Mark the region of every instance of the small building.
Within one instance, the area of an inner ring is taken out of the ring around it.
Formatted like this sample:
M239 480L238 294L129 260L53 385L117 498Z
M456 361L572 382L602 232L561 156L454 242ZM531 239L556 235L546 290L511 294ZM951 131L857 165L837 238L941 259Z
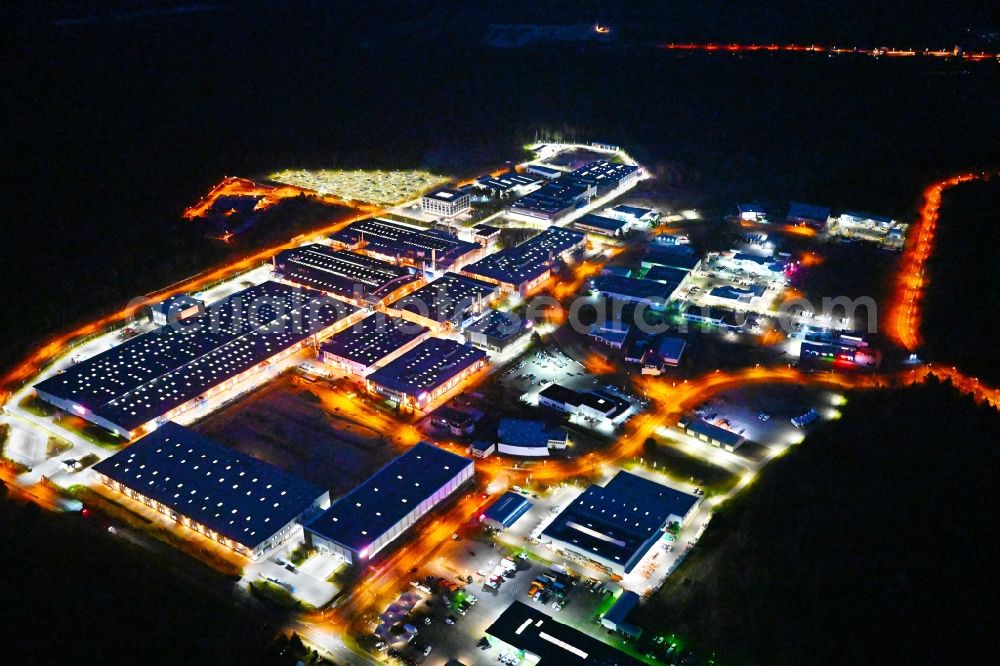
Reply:
M719 448L732 452L737 449L745 442L745 438L729 430L715 425L701 419L693 419L678 424L686 434Z
M606 628L623 634L632 638L639 638L642 633L641 627L629 622L628 617L635 608L639 605L640 597L635 591L624 590L611 607L600 619L601 624Z
M632 411L632 406L628 401L603 390L597 390L584 393L573 390L554 382L538 393L538 404L564 413L577 414L586 418L618 424L625 420Z
M800 347L800 361L827 362L837 365L846 365L862 368L876 368L880 365L882 356L880 351L872 347L864 337L832 332L808 332Z
M522 655L525 661L533 666L643 666L644 662L627 654L604 642L566 624L560 622L535 607L515 600L486 630L487 639L494 646L505 652Z
M656 210L645 208L621 204L610 208L605 211L606 216L621 220L634 226L645 225L653 225L660 219L660 215Z
M527 173L536 174L550 180L557 179L562 176L564 172L555 168L540 164L529 164L525 169Z
M639 278L624 278L612 275L599 275L591 280L591 291L607 298L627 303L633 303L656 309L664 309L679 286L679 283L667 284L658 281Z
M491 527L498 529L508 528L515 524L517 520L530 510L533 504L519 493L511 492L506 492L483 513L480 518L481 522Z
M621 349L624 344L630 330L630 326L619 321L612 321L604 324L596 324L592 325L588 334L592 338L614 349Z
M454 189L442 188L423 195L420 200L421 210L430 215L451 218L459 215L471 209L471 198L469 193Z
M573 228L586 233L595 234L612 237L622 236L628 227L628 223L622 220L589 213L573 221Z
M228 448L174 422L167 422L154 431L94 466L98 481L112 490L143 503L180 524L201 534L252 560L260 559L290 538L300 523L330 505L329 492L266 463Z
M176 323L205 313L205 303L187 294L177 294L151 306L150 310L152 324L159 326Z
M448 406L442 406L434 411L431 415L431 424L436 427L447 430L451 435L458 436L466 435L472 433L477 419L471 414L463 412Z
M483 223L479 223L472 227L474 240L484 247L493 244L499 240L502 230L498 227L493 226Z
M364 564L393 541L401 536L437 505L444 501L474 477L474 461L424 442L420 442L405 453L394 459L356 488L336 501L321 515L304 525L306 544L322 551L339 555L351 564Z
M487 365L486 353L469 345L462 344L450 339L430 337L389 363L377 369L366 377L366 387L370 392L381 395L402 406L423 410L436 399L458 385L463 380Z
M469 453L475 458L484 459L496 452L496 443L482 440L474 440L469 447Z
M531 320L521 318L512 314L490 309L486 314L465 326L463 332L466 342L478 348L497 353L503 353L528 339L533 329L533 324Z
M742 329L743 322L734 310L721 307L700 307L691 305L681 314L685 321L717 327L726 331L736 332Z
M766 211L762 205L751 203L743 203L738 205L738 213L741 220L748 222L766 222Z
M568 435L565 429L549 427L544 422L533 419L505 417L500 419L497 436L498 440L498 451L503 454L522 457L547 457L552 450L564 450L568 444Z
M474 181L477 188L488 193L490 196L502 199L526 194L536 187L546 177L531 173L519 173L515 171L511 171L497 176L489 175L481 176Z
M641 360L643 374L659 375L666 367L678 367L687 344L684 339L670 336L663 336L656 347L647 349Z
M655 266L666 266L688 271L696 271L701 265L701 260L695 255L693 250L687 245L671 245L663 243L651 243L647 249L640 264L643 269L650 269Z
M828 222L831 212L831 208L806 203L796 202L791 202L786 218L789 223L796 225L805 225L820 230L824 229Z

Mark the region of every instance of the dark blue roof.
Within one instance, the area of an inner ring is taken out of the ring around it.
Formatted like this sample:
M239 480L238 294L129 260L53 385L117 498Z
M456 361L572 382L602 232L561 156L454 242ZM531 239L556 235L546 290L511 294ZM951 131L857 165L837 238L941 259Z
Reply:
M159 428L112 456L94 465L93 470L142 494L252 550L298 517L327 491L261 461L228 448L173 422L167 422Z
M599 229L613 234L619 231L626 226L627 222L605 217L589 213L574 221L574 226L585 226Z
M515 315L491 309L486 314L465 327L465 333L473 332L482 334L493 338L502 339L518 335L532 326L531 320L521 318Z
M486 353L469 345L462 344L453 340L433 337L425 340L415 347L368 376L368 380L385 388L412 396L416 396L423 392L429 392L453 378L475 363L486 358Z
M623 277L615 275L601 275L594 278L592 282L594 290L609 296L623 296L642 299L662 299L666 301L679 283L670 284L648 279Z
M462 256L480 248L478 244L460 240L455 235L441 229L425 229L393 221L375 218L370 218L354 222L330 236L331 240L353 247L363 241L365 250L384 256L409 259L415 262L425 261L429 264L433 258L439 268L449 266Z
M725 285L714 288L709 292L711 296L732 300L748 300L762 295L767 289L762 285L755 285L746 289L734 287L729 285Z
M454 202L457 199L466 194L466 193L456 189L446 188L442 188L425 194L421 196L448 203Z
M693 269L700 261L689 247L684 245L667 245L660 243L648 246L642 261L651 264L656 264L688 270Z
M674 359L679 360L686 345L685 339L669 336L665 336L660 342L657 352L660 357L666 359Z
M349 493L334 502L328 510L306 525L307 530L359 553L436 493L464 469L474 464L472 460L444 450L425 442L420 442L405 453L394 459Z
M645 662L631 656L579 630L558 621L537 608L515 600L486 630L487 634L508 645L532 655L535 666L643 666Z
M153 311L166 315L176 314L191 307L200 306L204 306L203 302L187 294L182 293L171 296L158 303L151 306Z
M541 233L515 247L498 251L464 268L465 272L496 280L505 283L518 285L538 277L551 267L549 260L550 256L557 256L576 246L581 245L587 236L581 232L554 226L546 229Z
M657 281L665 284L677 286L682 282L689 273L689 270L670 266L654 265L647 271L643 277L644 279Z
M726 444L733 445L739 444L743 441L743 437L727 429L715 425L701 419L695 419L686 425L686 428L697 433Z
M73 402L129 431L147 423L233 377L248 370L355 312L357 308L310 290L273 282L267 282L231 295L209 306L205 313L136 337L75 365L35 386L36 390Z
M513 492L506 492L484 512L483 517L498 523L506 527L510 527L523 515L532 507L532 503L527 500L523 495Z
M565 440L567 436L565 431L560 428L549 427L545 422L534 419L505 417L500 419L498 430L498 438L501 442L512 446L529 447L547 447L550 440Z
M661 535L668 519L673 516L683 519L698 502L698 498L624 471L620 471L604 487L592 485L562 511L543 532L544 536L575 544L581 553L593 553L608 561L617 563L627 574Z
M566 178L560 178L548 182L537 190L515 201L511 206L512 211L534 212L546 215L554 215L575 205L579 198L587 192L587 186L571 181Z
M637 218L641 218L646 215L652 212L652 210L646 208L631 206L622 204L613 207L611 210L633 216Z
M471 312L482 309L482 306L490 301L499 289L497 285L456 273L450 272L391 303L388 307L398 310L410 312L439 323L458 323L465 319Z
M368 367L376 363L394 351L402 347L428 332L428 328L412 322L389 316L381 312L375 312L360 322L334 335L320 346L320 350Z
M318 289L347 298L381 299L403 286L420 279L405 268L364 255L342 250L334 250L322 244L313 244L284 251L275 256L275 267L287 279L307 287Z
M787 218L812 220L825 222L830 215L830 208L806 203L796 202L791 202Z

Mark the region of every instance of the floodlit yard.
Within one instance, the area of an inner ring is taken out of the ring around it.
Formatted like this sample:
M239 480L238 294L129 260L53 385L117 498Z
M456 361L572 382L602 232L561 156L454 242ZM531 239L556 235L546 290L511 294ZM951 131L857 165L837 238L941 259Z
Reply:
M363 170L284 170L268 176L274 181L315 191L321 194L329 194L342 199L364 202L381 205L394 205L411 199L428 189L448 182L450 178L424 171L408 170L401 171Z

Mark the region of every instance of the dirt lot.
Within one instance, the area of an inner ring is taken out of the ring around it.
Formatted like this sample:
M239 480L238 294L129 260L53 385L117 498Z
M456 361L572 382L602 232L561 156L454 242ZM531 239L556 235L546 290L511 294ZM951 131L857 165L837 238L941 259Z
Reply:
M292 376L277 379L246 397L210 416L196 425L196 430L216 440L329 489L333 498L342 495L396 455L397 451L374 431L356 422L340 418L326 412L308 386Z

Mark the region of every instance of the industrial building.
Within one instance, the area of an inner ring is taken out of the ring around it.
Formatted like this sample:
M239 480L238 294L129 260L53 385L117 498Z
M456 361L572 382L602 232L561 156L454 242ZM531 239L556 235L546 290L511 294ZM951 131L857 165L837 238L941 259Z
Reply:
M823 361L841 365L851 365L861 368L877 368L881 362L881 352L870 346L869 342L862 337L827 331L811 331L806 333L800 347L800 361Z
M433 328L439 328L443 326L457 328L466 325L486 310L500 297L500 288L497 284L461 274L450 272L389 304L387 308L398 313L402 317Z
M658 281L639 278L628 278L611 275L601 275L591 279L591 291L607 298L627 303L639 304L656 309L663 309L678 288L680 283L668 284Z
M573 228L581 232L613 237L621 236L628 228L628 222L617 218L603 217L599 215L588 213L573 221Z
M366 386L369 391L383 396L403 406L423 410L437 398L456 386L464 379L487 365L486 353L473 347L448 339L429 337L388 364L367 375Z
M512 203L509 209L510 214L529 218L536 221L553 222L575 209L580 208L588 204L597 191L594 187L571 180L569 176L548 181L540 188L525 196L518 199Z
M567 261L573 253L584 248L586 244L586 235L580 232L559 227L549 227L541 233L514 247L501 250L465 267L462 272L467 275L500 285L503 291L525 295L543 283L551 274L551 270L556 261Z
M745 442L745 438L729 430L697 418L693 418L686 421L682 421L677 424L686 434L717 447L733 452Z
M318 348L320 359L327 365L364 378L376 368L391 361L417 345L429 335L430 329L417 323L389 316L381 312L374 312L360 322L334 334Z
M595 196L603 196L617 189L630 187L638 181L640 170L638 166L611 162L603 160L597 160L575 170L567 176L571 181L594 188Z
M364 255L342 250L335 250L319 243L280 252L275 258L275 270L284 279L321 291L358 304L378 305L405 291L419 286L420 278L408 269Z
M896 222L892 217L856 211L844 211L837 217L830 217L827 226L827 232L833 235L854 239L859 239L878 243L890 249L902 249L908 225Z
M109 488L147 505L182 525L196 531L253 560L259 559L291 537L299 524L330 505L329 492L259 460L230 449L173 422L168 423L92 467L99 481Z
M656 266L664 266L671 267L686 271L698 270L701 265L701 261L689 246L683 245L675 245L660 242L650 244L641 261L641 268L650 269Z
M734 269L740 269L751 275L759 275L768 277L773 279L782 277L788 265L787 257L781 256L775 257L732 250L721 254L718 258L718 262L724 266Z
M481 522L493 528L500 529L511 527L521 517L530 510L533 505L529 500L519 493L513 492L506 492L485 511L480 517Z
M747 222L762 223L767 222L766 215L766 210L762 205L751 203L743 203L738 205L737 209L740 220Z
M735 332L741 330L744 322L732 309L720 307L701 307L690 305L682 314L683 319L687 321L717 327L727 331Z
M531 320L521 318L515 315L491 309L486 314L472 322L463 328L463 334L466 342L478 348L497 353L504 353L528 339L533 330L533 324Z
M474 461L449 452L422 441L383 467L359 486L333 503L327 511L305 525L306 543L314 548L342 556L349 564L363 564L404 533L436 506L454 494L457 489L474 478Z
M150 310L151 320L154 325L161 326L181 322L189 318L205 313L205 303L187 294L177 294L151 306Z
M660 375L666 368L677 367L680 363L687 344L684 339L670 336L663 336L655 347L650 346L643 355L641 360L642 374Z
M711 306L717 304L731 307L738 307L747 308L757 304L766 292L766 287L757 283L745 288L723 285L712 288L705 296L704 301Z
M678 286L681 285L690 273L688 270L660 265L654 265L642 275L643 279L652 280L666 284Z
M500 419L497 436L499 453L522 457L547 457L552 450L564 450L568 444L568 433L562 428L550 427L543 422L533 419L505 417Z
M433 271L442 271L456 265L461 265L475 258L482 249L479 244L461 240L452 233L439 229L427 229L394 221L376 218L369 218L354 222L329 237L334 247L352 250L379 259L399 264L404 264Z
M485 247L498 241L502 231L499 227L497 227L483 223L479 223L472 227L473 237L476 242Z
M526 172L532 174L536 174L548 179L556 179L562 176L564 172L558 169L544 165L538 164L531 164L526 167Z
M645 225L652 226L657 222L660 216L658 212L652 209L621 204L610 208L603 213L609 217L621 220L634 226Z
M495 176L487 174L476 179L475 183L476 187L487 192L492 196L498 198L506 198L526 194L539 184L546 177L530 173L519 173L514 170L506 173Z
M658 540L662 538L668 525L675 523L682 526L693 513L698 503L698 497L678 491L642 477L620 470L605 486L592 485L562 511L542 532L542 540L551 542L553 546L593 562L613 574L620 576L631 572Z
M430 215L445 217L454 217L471 209L471 198L469 193L454 189L443 188L433 191L422 196L420 200L421 210Z
M585 418L617 424L625 420L632 411L632 405L624 399L602 390L597 390L583 393L568 388L554 382L538 393L538 405L571 414L577 414Z
M831 208L806 203L796 202L792 202L789 209L786 219L789 223L796 225L804 225L809 226L818 230L822 230L827 225L831 212Z
M595 324L591 326L588 335L598 341L614 349L621 349L625 342L631 327L619 321L613 321L603 324Z
M205 314L187 319L183 325L163 327L135 337L43 381L33 387L40 398L69 413L74 414L128 439L180 414L202 402L233 387L323 337L351 324L361 315L357 308L310 290L267 281L231 295L209 306Z
M514 601L486 630L488 640L502 651L524 656L527 663L537 666L642 666L644 662L620 651L610 645L566 624L561 623L545 613L520 601Z
M639 604L640 597L635 591L624 590L615 601L611 607L600 619L601 625L606 628L634 638L639 638L642 632L641 628L633 623L628 622L628 617Z

